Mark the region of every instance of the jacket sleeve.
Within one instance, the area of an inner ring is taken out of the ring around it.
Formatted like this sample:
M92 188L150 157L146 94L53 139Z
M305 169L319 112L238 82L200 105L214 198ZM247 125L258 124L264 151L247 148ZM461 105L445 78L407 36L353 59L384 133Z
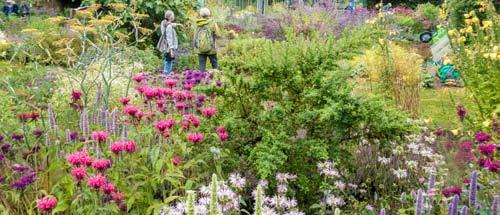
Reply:
M170 48L175 46L174 43L173 33L174 29L173 29L172 25L168 25L165 30L166 31L164 31L166 35L165 34L167 42L169 48L170 50Z

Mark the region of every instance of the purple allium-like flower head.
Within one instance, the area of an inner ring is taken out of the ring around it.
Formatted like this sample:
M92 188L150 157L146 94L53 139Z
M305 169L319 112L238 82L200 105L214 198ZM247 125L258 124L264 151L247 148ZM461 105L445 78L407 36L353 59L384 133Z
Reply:
M463 105L459 105L458 107L457 105L457 114L461 121L463 121L467 114L467 113Z
M24 139L24 135L22 134L12 134L11 137L11 139L16 141L20 141Z
M35 129L37 130L33 130L32 134L35 136L40 137L44 132L44 131L40 129Z
M475 135L475 140L478 142L486 142L491 140L491 135L481 132L477 132Z
M11 146L10 144L6 143L2 145L1 148L2 152L7 153L9 150Z

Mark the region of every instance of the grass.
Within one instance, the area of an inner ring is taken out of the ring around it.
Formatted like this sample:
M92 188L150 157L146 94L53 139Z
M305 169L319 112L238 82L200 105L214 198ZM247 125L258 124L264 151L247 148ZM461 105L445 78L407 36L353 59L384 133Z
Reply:
M456 105L464 105L468 112L474 113L475 106L470 96L467 92L465 88L434 88L432 89L423 89L421 92L421 117L424 119L429 119L435 125L439 127L450 128L455 128L459 124L459 120L456 114Z

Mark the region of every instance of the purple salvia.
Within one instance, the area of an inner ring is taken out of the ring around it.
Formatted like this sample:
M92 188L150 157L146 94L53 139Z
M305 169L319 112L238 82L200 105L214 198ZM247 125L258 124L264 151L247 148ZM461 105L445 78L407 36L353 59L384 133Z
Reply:
M435 175L431 173L430 177L429 178L428 187L427 194L431 194L429 193L433 192L435 185L436 176Z
M111 130L114 135L117 135L119 132L119 127L118 129L119 123L119 116L118 111L116 108L112 111L110 119Z
M123 124L122 129L123 129L122 132L122 139L124 140L128 140L128 126L127 124Z
M85 110L83 110L80 117L80 128L82 132L83 137L88 137L90 135L89 128L88 112Z
M498 214L499 210L498 205L500 202L500 197L499 195L495 195L497 196L494 196L491 208L491 213L489 214Z
M424 199L422 190L419 189L418 192L417 197L415 203L415 215L422 215L423 213L423 207Z
M106 131L109 133L109 128L110 126L108 124L108 115L109 115L107 110L104 108L102 108L100 112L99 121L101 125L104 129Z
M48 114L48 118L49 128L53 130L55 136L57 133L57 128L55 116L53 111L52 106L51 104L48 104L47 111Z
M69 129L66 129L65 134L67 143L68 143L72 141L71 138L71 133Z
M411 191L410 196L412 197L410 198L416 199L417 197L417 193L416 195L415 191Z
M51 142L48 134L46 135L45 136L45 142L46 146L50 146L51 144Z
M383 210L382 208L379 214L380 215L386 215L386 211L384 207Z
M478 173L475 171L473 171L471 175L471 179L469 187L469 206L473 212L476 208L477 198L476 200L478 182L477 181L478 177Z
M461 211L460 215L468 215L468 207L466 206L464 206Z
M458 215L458 209L459 197L458 195L454 195L454 196L450 205L449 212L448 214L451 215Z

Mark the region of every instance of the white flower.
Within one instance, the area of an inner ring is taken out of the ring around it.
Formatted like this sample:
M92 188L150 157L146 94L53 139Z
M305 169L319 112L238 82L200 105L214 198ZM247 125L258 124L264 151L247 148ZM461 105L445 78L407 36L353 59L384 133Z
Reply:
M395 170L393 168L393 173L396 177L400 179L408 177L407 176L407 171L403 169L399 169Z
M246 183L246 179L242 177L241 177L239 173L232 173L229 178L229 181L233 187L239 190L240 190L244 188Z
M344 182L340 181L335 181L334 184L338 189L343 190L345 189L346 184Z
M378 162L379 162L385 165L389 164L391 160L391 158L382 157L378 157Z

